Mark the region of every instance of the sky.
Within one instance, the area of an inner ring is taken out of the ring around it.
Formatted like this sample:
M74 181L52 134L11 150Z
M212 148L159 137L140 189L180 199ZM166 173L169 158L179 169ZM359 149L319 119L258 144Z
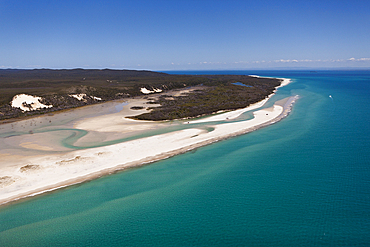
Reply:
M90 1L66 0L0 0L0 68L53 68L57 69L70 68L100 68L149 70L270 69L311 68L370 68L370 0L241 0L120 0Z

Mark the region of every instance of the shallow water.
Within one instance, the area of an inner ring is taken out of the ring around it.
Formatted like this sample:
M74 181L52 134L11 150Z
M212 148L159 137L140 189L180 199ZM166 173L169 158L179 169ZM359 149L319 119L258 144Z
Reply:
M294 83L279 89L272 101L298 94L300 98L293 107L292 113L280 122L249 134L226 140L153 164L108 176L89 182L5 206L0 208L0 246L227 246L368 246L370 239L370 141L369 110L370 72L346 71L320 71L313 73L302 71L219 71L220 74L229 73L252 74L292 78Z

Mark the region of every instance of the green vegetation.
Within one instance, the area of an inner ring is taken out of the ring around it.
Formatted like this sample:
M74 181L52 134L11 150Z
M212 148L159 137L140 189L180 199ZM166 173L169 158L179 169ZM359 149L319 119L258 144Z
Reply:
M274 91L276 86L280 85L280 81L276 79L257 78L253 78L246 76L236 76L222 75L220 76L201 76L208 79L208 80L202 90L197 90L183 96L173 97L170 101L168 95L161 95L157 101L153 102L161 104L161 106L155 108L149 113L147 113L134 117L135 119L146 120L167 120L196 117L202 115L207 115L222 110L233 110L243 108L249 105L257 102L265 98ZM241 82L252 87L232 85L235 81Z
M186 96L174 97L174 100L167 100L162 96L155 103L159 103L163 106L156 108L150 113L138 116L137 119L158 120L184 118L207 114L221 110L228 110L241 108L261 100L271 93L281 82L276 79L256 78L240 75L177 75L148 71L122 70L87 70L83 69L61 70L40 69L26 70L2 69L0 73L0 120L15 118L32 115L40 114L112 100L133 97L143 95L140 90L144 87L149 90L160 89L164 91L198 85L204 85L203 90L199 90ZM11 107L10 102L15 95L23 93L43 97L42 103L47 105L52 104L53 108L46 108L22 113L20 109ZM85 93L87 96L81 101L68 95ZM241 82L251 87L236 86L230 83Z

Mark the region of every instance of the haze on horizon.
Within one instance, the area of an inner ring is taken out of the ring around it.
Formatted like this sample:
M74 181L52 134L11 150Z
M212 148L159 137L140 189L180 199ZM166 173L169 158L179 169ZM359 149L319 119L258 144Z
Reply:
M180 1L161 0L155 1L142 0L130 1L74 1L69 0L61 1L20 1L0 0L0 27L2 35L0 41L0 68L102 68L125 69L175 70L240 69L313 68L370 68L370 16L367 12L370 8L370 0L314 0L310 1L294 0L264 0L258 1L240 0L228 1L224 0Z

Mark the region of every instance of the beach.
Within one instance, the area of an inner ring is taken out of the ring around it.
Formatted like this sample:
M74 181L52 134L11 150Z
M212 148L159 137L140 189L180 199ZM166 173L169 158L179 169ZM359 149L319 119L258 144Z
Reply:
M90 180L118 171L150 163L182 153L228 138L253 131L277 122L288 115L297 96L291 97L275 102L272 107L261 109L273 94L264 100L245 108L191 121L159 122L132 120L126 117L140 114L146 111L145 107L148 100L143 98L130 99L124 102L110 102L106 104L91 106L63 113L31 119L26 122L17 124L22 126L23 133L3 138L0 144L6 148L1 149L0 174L0 204L1 204ZM63 139L66 135L79 137L73 143L73 148L66 145L61 145ZM253 119L235 121L242 113L253 111ZM15 127L15 123L0 126L3 132ZM281 86L287 85L291 80L283 78ZM37 121L42 132L33 131ZM129 139L108 145L110 141L128 138ZM132 106L143 106L142 110L132 110ZM151 131L160 131L156 134L145 134ZM56 129L55 121L60 124ZM166 131L171 127L174 131ZM93 143L102 145L90 145Z

